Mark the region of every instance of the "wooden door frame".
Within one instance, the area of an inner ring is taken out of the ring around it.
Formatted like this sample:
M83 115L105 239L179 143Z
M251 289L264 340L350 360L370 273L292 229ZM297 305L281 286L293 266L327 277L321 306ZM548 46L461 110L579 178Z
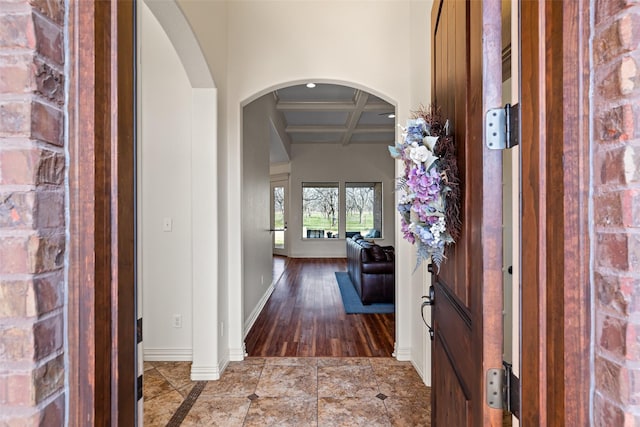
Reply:
M68 343L69 425L134 425L137 404L136 381L135 228L134 169L135 137L134 47L135 1L98 1L70 0L68 36L68 145L69 155L68 178L68 197L69 214L67 322L68 328Z
M589 27L589 5L587 1L578 0L569 2L521 2L521 108L522 198L521 387L521 425L589 425L590 392L590 334L591 326L589 265L591 256L588 219L589 175L589 80L591 65L588 53Z

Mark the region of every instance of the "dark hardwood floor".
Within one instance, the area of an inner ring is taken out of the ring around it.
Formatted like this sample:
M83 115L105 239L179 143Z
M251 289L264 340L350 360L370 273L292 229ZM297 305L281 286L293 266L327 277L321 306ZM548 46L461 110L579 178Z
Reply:
M279 267L285 269L276 286L273 293L246 338L247 353L251 356L268 357L272 356L293 357L391 357L395 335L395 314L345 314L335 275L335 271L346 271L346 258L320 259L309 259L291 258L285 263L282 258L274 261L274 277Z

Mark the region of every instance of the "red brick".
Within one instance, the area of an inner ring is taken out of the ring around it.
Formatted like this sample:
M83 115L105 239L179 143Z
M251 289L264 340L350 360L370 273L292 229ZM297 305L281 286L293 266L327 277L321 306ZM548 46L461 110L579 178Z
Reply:
M49 274L21 280L16 279L12 280L4 280L0 281L0 319L5 318L27 318L40 316L56 309L62 308L63 304L64 274L62 270Z
M13 274L32 273L31 269L29 265L29 258L27 248L29 237L24 237L4 237L0 246L0 271L6 274Z
M56 270L62 267L64 262L65 242L64 234L51 234L53 235L33 236L29 239L28 249L31 272L36 273L42 273Z
M628 227L640 228L640 189L629 189L621 192L622 225Z
M599 304L599 309L623 317L627 317L633 314L640 313L640 279L631 277L607 276L594 272L594 283L596 291L596 297Z
M596 246L596 261L598 265L602 267L611 268L623 271L627 271L629 267L628 240L628 235L619 233L613 234L607 234L601 233L597 235Z
M611 399L614 403L624 405L637 405L640 401L640 369L626 365L624 361L616 362L596 355L594 367L595 367L595 382L596 390Z
M29 307L29 301L35 301L33 294L32 280L2 280L0 283L0 319L18 317L30 317L35 315L34 304Z
M604 112L599 119L600 125L601 142L615 142L624 141L635 137L639 131L634 128L638 114L635 106L631 104L625 104L611 109Z
M0 48L19 49L35 49L36 45L36 32L31 14L0 14Z
M63 0L30 0L30 4L32 5L34 9L46 16L57 24L62 25L64 20L64 4Z
M626 184L640 182L640 149L628 144L627 146L611 150L597 154L596 170L599 169L600 183L605 184Z
M39 54L54 61L55 64L60 65L64 64L63 37L62 28L51 21L37 14L33 14L33 22L35 31L37 47L36 49Z
M43 184L49 184L62 185L64 178L65 159L62 153L58 153L48 150L44 150L34 145L31 145L24 148L14 149L0 150L0 167L2 171L0 178L0 184L36 185Z
M63 234L50 234L46 235L37 235L4 237L0 246L0 271L7 274L42 273L57 270L62 267L64 260L65 243Z
M606 193L598 195L594 197L594 212L596 226L603 227L640 227L640 189L625 189L625 190Z
M37 361L41 360L60 350L63 345L63 324L62 313L53 317L40 320L30 326L27 325L19 327L10 325L2 326L2 334L0 337L0 360L14 362Z
M36 89L35 92L50 101L62 106L64 103L64 78L63 74L42 61L37 60L33 67L35 76Z
M634 233L628 233L628 249L629 267L629 271L633 272L640 273L640 234Z
M0 94L5 94L9 93L14 94L24 94L32 92L32 84L33 66L26 61L22 62L7 64L0 64Z
M624 52L620 35L620 21L613 21L610 26L601 31L595 38L593 44L595 65L598 65L607 62L620 55L620 53Z
M54 144L62 147L64 143L63 138L63 115L62 111L35 101L31 107L31 137Z
M625 51L631 51L637 49L640 44L640 14L634 13L623 16L620 20L618 28L618 35L622 49Z
M33 358L37 361L47 357L53 353L62 349L63 343L63 318L61 313L60 315L38 321L33 328L33 346Z
M35 404L35 394L33 386L32 375L32 371L18 371L14 370L9 372L7 371L0 372L0 405L25 406L30 406Z
M0 136L29 136L31 125L31 109L28 102L8 102L6 103L0 104Z
M619 406L602 397L601 393L596 393L594 401L594 426L623 426L624 425L625 414L623 409Z
M623 357L627 354L626 343L626 334L627 322L623 320L609 316L597 316L596 329L596 333L598 345L603 349L619 357Z
M594 217L596 225L602 227L621 226L623 220L622 203L619 192L610 192L594 197Z
M62 354L34 370L33 377L36 404L41 402L45 399L59 391L64 387L64 357Z
M595 2L595 10L596 26L610 19L629 6L634 0L600 0Z
M15 408L9 413L0 414L0 425L4 427L59 427L65 425L64 419L65 407L65 396L61 393L58 397L54 399L45 407L19 407Z
M27 326L21 327L8 325L1 327L0 344L0 360L5 361L32 361L34 356L33 337L32 327Z
M635 60L631 57L624 57L621 62L618 70L619 74L619 91L621 95L628 95L634 92L638 85L638 66Z

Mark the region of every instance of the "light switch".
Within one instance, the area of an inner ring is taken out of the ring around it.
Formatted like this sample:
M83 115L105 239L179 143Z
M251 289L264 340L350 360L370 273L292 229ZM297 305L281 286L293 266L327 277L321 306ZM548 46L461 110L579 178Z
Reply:
M171 232L172 230L172 218L168 217L164 217L166 218L163 218L163 223L162 228L164 232Z

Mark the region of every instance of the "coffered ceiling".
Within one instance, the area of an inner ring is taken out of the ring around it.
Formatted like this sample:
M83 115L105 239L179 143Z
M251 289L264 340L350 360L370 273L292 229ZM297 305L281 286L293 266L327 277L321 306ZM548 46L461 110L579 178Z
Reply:
M318 83L311 88L304 84L287 87L274 91L276 110L282 121L288 144L302 144L319 143L344 145L370 143L392 145L395 138L395 107L377 96L355 88L339 85ZM272 163L280 160L272 158Z

